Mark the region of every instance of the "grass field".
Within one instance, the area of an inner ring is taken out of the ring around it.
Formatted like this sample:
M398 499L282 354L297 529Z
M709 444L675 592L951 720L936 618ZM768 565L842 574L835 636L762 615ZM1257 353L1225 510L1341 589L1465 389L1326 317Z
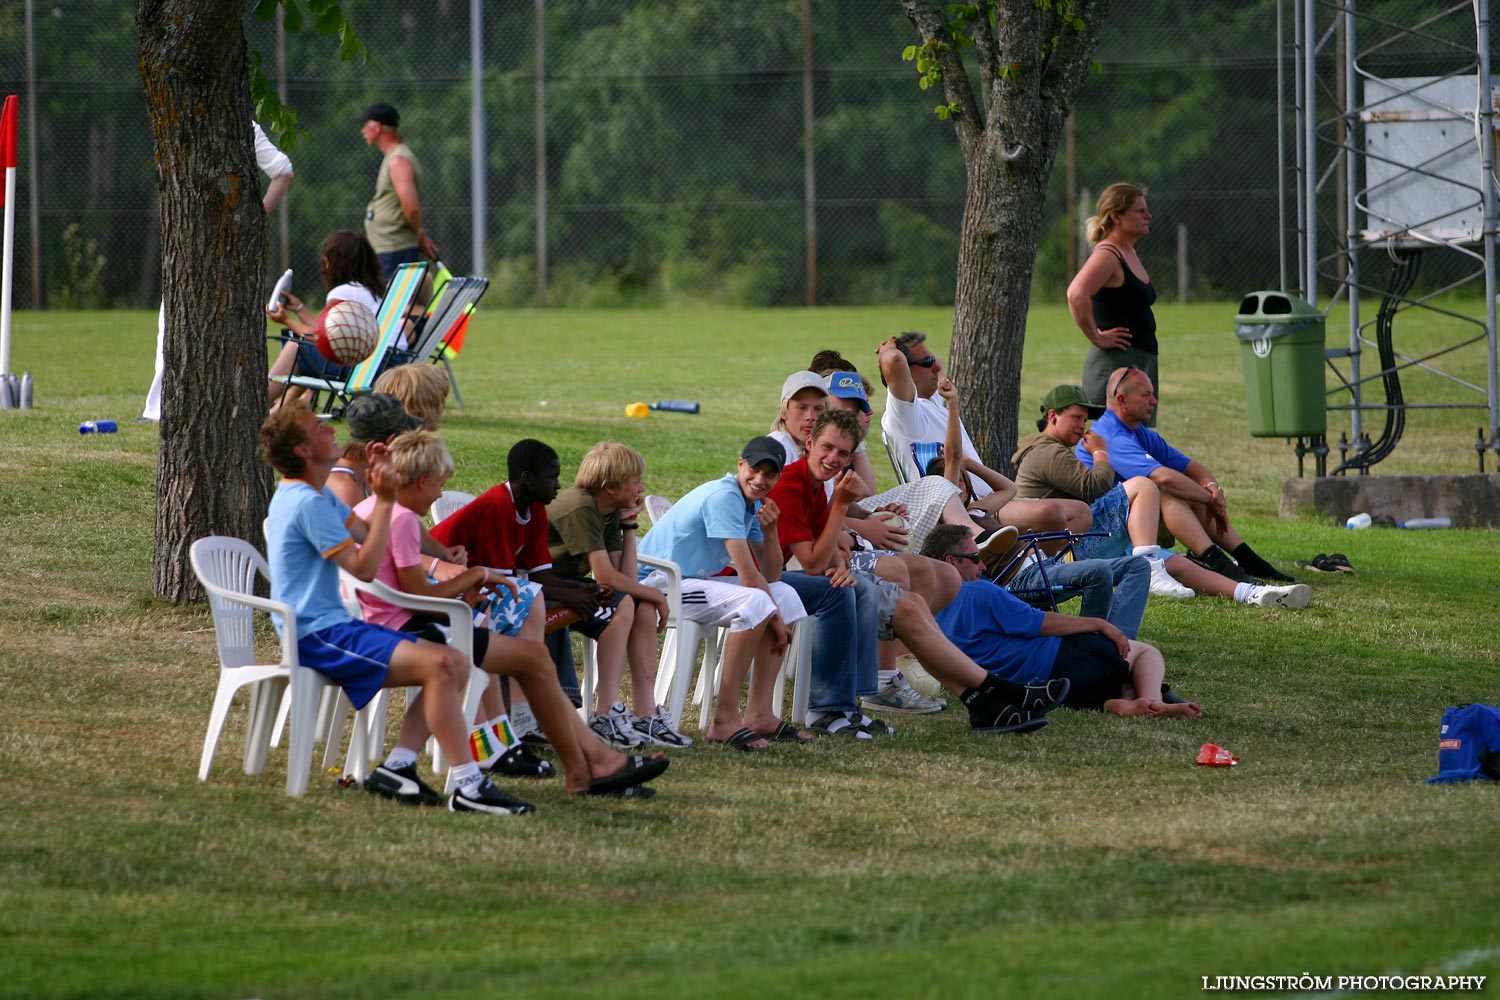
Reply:
M1230 304L1163 307L1162 432L1219 473L1242 532L1278 564L1342 550L1360 572L1312 579L1314 604L1303 612L1262 611L1211 599L1151 603L1142 636L1165 651L1173 684L1206 707L1204 720L1161 723L1058 711L1045 731L1025 739L971 736L961 712L898 722L899 736L869 748L829 742L750 757L712 748L681 751L653 803L570 801L553 782L519 788L540 814L501 822L400 809L317 777L303 801L283 796L284 751L260 778L239 773L244 712L233 713L210 782L194 777L217 670L207 609L169 606L149 596L156 428L132 424L151 374L155 316L146 313L22 314L16 318L12 365L37 377L38 409L0 415L0 762L8 790L0 812L0 996L42 997L759 996L1175 996L1201 992L1203 975L1499 974L1496 788L1421 784L1435 769L1437 722L1448 703L1499 700L1494 533L1365 531L1275 516L1280 482L1296 465L1284 442L1249 439ZM599 438L622 438L647 455L651 491L675 495L728 469L743 439L769 426L781 378L825 346L862 360L887 333L926 328L945 357L950 316L930 308L807 311L481 312L457 369L467 404L443 424L460 468L450 487L478 492L503 476L505 450L523 435L552 442L567 469ZM1419 412L1386 472L1472 472L1475 414ZM1028 341L1023 414L1053 383L1076 380L1082 342L1060 307L1037 307ZM699 398L702 416L623 417L628 401ZM1244 758L1234 771L1193 767L1198 745L1211 739ZM79 438L79 420L119 419L120 434ZM1483 355L1450 363L1482 383ZM1442 335L1413 325L1414 347ZM1432 382L1427 398L1458 394Z

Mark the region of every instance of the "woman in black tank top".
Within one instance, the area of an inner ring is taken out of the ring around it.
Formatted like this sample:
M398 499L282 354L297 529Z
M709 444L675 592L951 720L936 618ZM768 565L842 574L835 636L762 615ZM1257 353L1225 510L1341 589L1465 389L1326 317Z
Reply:
M1107 187L1100 197L1096 215L1087 221L1087 236L1095 249L1069 287L1066 295L1072 317L1091 344L1083 369L1083 389L1090 400L1106 406L1105 389L1111 371L1133 365L1146 372L1159 393L1156 324L1151 308L1157 294L1134 249L1137 241L1149 233L1150 218L1144 190L1132 184L1117 183Z

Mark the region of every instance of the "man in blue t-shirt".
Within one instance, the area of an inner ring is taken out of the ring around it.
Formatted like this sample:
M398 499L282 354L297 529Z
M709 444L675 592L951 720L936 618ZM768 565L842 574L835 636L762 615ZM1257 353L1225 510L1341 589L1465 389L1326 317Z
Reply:
M382 442L369 444L366 479L378 499L368 521L359 518L325 486L328 474L343 454L332 428L299 400L279 407L264 422L258 439L262 456L283 478L271 502L265 529L273 599L290 605L294 613L299 664L322 673L341 687L357 709L363 707L382 687L421 687L427 723L452 765L456 789L447 802L450 811L506 815L532 812L534 807L501 791L484 776L471 753L467 720L463 718L462 694L471 666L455 648L352 618L340 601L339 568L365 581L374 580L385 553L398 481L388 467L389 450ZM417 777L415 764L389 776L391 787L370 789L408 803L437 805L442 798Z
M1169 531L1189 548L1189 559L1235 581L1254 584L1267 579L1291 584L1294 580L1253 551L1228 521L1224 490L1205 466L1171 446L1163 437L1145 424L1156 411L1157 400L1150 377L1138 367L1131 366L1114 370L1107 384L1107 412L1094 423L1093 430L1105 443L1108 460L1120 482L1142 475L1151 479L1159 488L1162 519ZM1076 457L1092 470L1095 461L1086 437L1075 449Z
M960 526L942 525L929 534L922 554L947 561L957 569L964 581L955 600L935 614L939 627L960 650L993 674L1017 684L1038 684L1065 678L1071 683L1062 702L1065 707L1099 710L1131 716L1202 716L1200 707L1190 702L1163 700L1164 661L1159 651L1150 644L1127 638L1120 630L1102 619L1073 616L1031 608L1003 588L983 578L983 564L971 534Z

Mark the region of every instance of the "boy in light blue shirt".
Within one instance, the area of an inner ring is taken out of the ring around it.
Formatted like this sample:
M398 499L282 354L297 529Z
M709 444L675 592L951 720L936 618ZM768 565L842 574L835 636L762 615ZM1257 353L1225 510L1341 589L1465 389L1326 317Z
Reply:
M639 544L639 553L672 561L682 567L682 615L697 623L728 628L720 686L707 738L751 753L768 748L770 738L797 739L798 729L782 722L772 697L790 635L790 625L807 615L795 591L780 581L783 553L776 533L777 507L765 499L781 474L785 451L777 441L765 435L752 439L741 452L736 472L693 489L656 522ZM643 565L639 572L644 583L665 590L666 576ZM740 692L752 662L756 667L743 716L738 709ZM732 566L733 575L717 575Z

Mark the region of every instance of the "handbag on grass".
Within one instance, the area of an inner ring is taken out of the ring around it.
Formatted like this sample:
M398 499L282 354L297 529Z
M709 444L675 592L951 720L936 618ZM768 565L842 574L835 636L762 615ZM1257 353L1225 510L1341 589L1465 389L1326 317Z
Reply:
M1445 712L1440 729L1438 757L1439 773L1426 781L1430 784L1479 780L1500 781L1500 709L1488 705L1473 703L1449 707Z

